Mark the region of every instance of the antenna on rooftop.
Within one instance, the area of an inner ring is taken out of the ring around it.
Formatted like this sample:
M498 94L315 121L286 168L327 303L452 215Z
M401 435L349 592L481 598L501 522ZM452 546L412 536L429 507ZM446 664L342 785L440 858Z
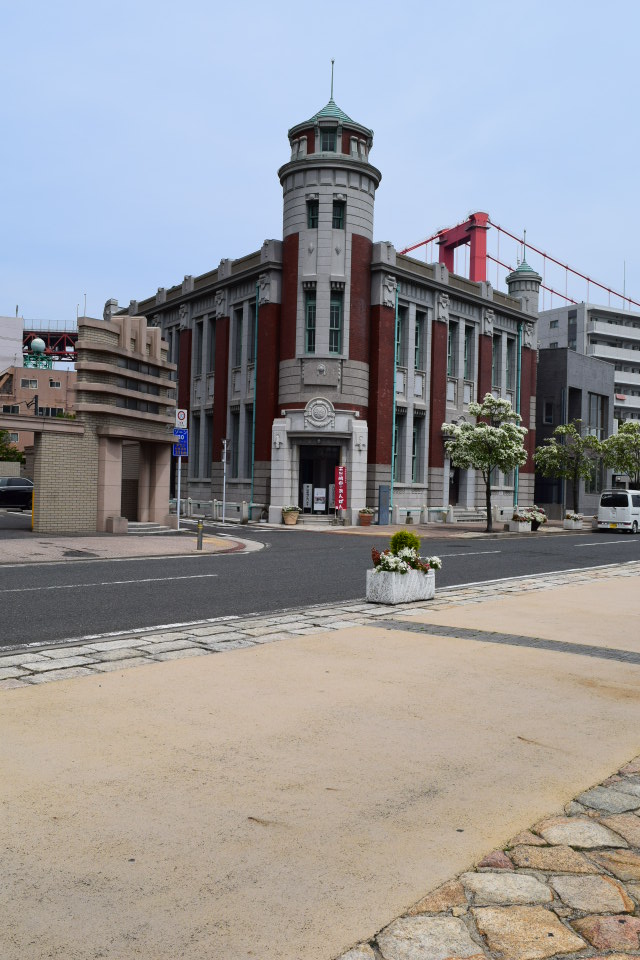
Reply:
M523 234L523 261L526 261L526 229L524 229Z
M334 75L334 66L335 60L333 57L331 60L331 94L330 99L333 100L333 95Z

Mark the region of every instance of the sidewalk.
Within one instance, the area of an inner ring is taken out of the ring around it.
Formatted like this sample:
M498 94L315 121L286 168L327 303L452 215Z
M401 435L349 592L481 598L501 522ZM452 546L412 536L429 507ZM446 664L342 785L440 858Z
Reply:
M32 534L2 540L1 564L64 562L76 560L116 559L133 559L143 557L170 557L235 551L243 548L232 534L227 538L206 534L203 538L202 550L198 552L195 533L191 531L177 534L145 536L115 536L110 534L90 536L48 536Z
M590 945L640 956L639 765L626 768L621 787L583 794L640 753L640 635L630 627L640 616L640 563L442 592L431 603L391 609L358 603L206 624L167 634L150 633L1 658L0 703L0 788L7 822L0 949L3 960L118 958L263 960L440 960L445 957L518 958L594 955ZM555 815L561 817L528 833L528 827Z

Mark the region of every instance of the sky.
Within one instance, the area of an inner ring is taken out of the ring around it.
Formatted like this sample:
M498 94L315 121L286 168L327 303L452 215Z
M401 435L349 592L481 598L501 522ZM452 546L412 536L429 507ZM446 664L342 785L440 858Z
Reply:
M78 310L101 318L105 301L116 297L122 306L216 267L222 258L242 257L282 234L282 196L276 170L290 158L286 130L316 113L330 98L330 59L335 58L334 99L349 116L375 131L370 161L383 172L375 207L375 240L391 241L399 250L484 209L496 223L559 260L640 302L640 249L637 241L639 144L637 51L640 5L637 0L525 2L343 0L312 4L286 2L218 4L207 0L0 0L0 182L2 189L0 245L0 314L74 324ZM501 240L500 256L514 267L522 248ZM546 264L545 280L564 292L565 273ZM586 283L568 280L567 292L576 300L586 300ZM489 280L504 289L504 272L490 267ZM542 272L542 260L528 251L527 261ZM590 290L590 301L607 303L607 296ZM496 231L491 230L488 245L495 255ZM456 268L464 274L464 253Z

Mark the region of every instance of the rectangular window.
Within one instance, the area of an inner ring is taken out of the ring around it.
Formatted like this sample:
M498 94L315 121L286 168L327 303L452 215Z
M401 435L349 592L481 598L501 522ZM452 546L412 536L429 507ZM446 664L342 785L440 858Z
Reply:
M21 388L28 389L38 389L38 379L21 379Z
M235 478L239 477L239 446L240 424L240 412L236 410L231 412L230 416L231 438L231 476Z
M553 424L553 401L549 400L544 400L543 419L543 424Z
M332 225L333 229L344 229L345 211L345 201L335 200L333 202Z
M200 415L194 414L192 418L189 442L189 450L190 476L196 478L200 476Z
M333 354L339 354L342 350L342 331L343 309L343 297L342 293L332 292L330 302L329 346L329 352Z
M500 335L494 335L492 342L492 387L499 387L501 384L502 346L502 339Z
M210 412L205 415L205 453L204 474L207 478L211 477L213 450L212 439L213 441L213 416Z
M307 203L307 227L310 229L315 229L318 227L319 209L319 200L309 200Z
M514 338L507 338L506 365L506 381L507 389L511 390L515 389L516 373L516 343Z
M18 443L19 439L19 435L18 433L10 432L9 435L9 442L12 443Z
M474 340L474 327L469 325L465 325L464 348L464 380L473 380L474 366L473 348Z
M5 414L19 414L19 404L9 405L4 404L1 411Z
M408 308L405 306L398 306L398 316L396 334L396 349L397 365L403 367L407 367L407 361L406 340L408 324Z
M202 372L203 344L203 321L200 321L195 324L194 339L194 376L201 376Z
M321 152L336 152L337 144L337 130L334 128L330 129L323 129L321 132Z
M305 350L307 354L315 354L316 328L316 290L305 292Z
M549 329L554 329L558 328L558 321L559 320L555 319L554 320L550 320L549 325Z
M606 397L602 395L598 395L593 393L588 393L588 434L596 437L601 440L606 438Z
M253 405L247 405L245 408L245 420L244 459L243 470L245 476L249 476L251 472L251 468L253 447Z
M208 323L207 350L207 372L214 372L215 368L215 354L216 318L209 318Z
M255 344L256 310L256 305L254 301L249 304L249 319L248 342L248 350L247 363L253 363L255 359Z
M424 420L414 421L412 447L412 482L417 483L421 482L421 454L423 427Z
M415 329L414 366L418 370L425 370L424 355L424 337L426 314L423 312L416 312Z
M457 377L457 350L458 328L458 323L450 320L448 328L447 355L447 376Z
M49 382L49 387L55 389L60 389L61 387L61 381L50 379Z
M590 466L590 475L585 481L585 494L597 494L602 492L604 484L604 472L602 462L593 462Z
M242 348L243 326L243 310L241 308L235 310L234 317L234 350L233 352L234 366L239 368L242 364Z
M557 341L555 342L551 342L549 345L550 348L558 348L558 343Z

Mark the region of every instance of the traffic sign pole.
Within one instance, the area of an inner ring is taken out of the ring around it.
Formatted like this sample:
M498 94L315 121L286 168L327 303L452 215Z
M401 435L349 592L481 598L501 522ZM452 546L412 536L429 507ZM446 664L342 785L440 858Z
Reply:
M178 468L177 491L177 529L180 530L180 521L181 499L181 464L182 458L181 454L178 458Z

